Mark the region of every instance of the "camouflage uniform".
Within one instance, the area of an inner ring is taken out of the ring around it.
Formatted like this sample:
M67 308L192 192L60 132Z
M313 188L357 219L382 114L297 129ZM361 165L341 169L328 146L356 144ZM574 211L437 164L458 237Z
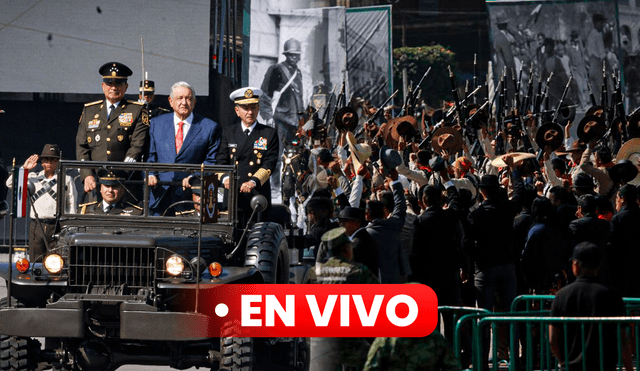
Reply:
M435 331L428 336L421 338L399 338L393 337L389 338L383 337L376 338L369 350L366 363L364 367L364 371L383 370L393 371L398 370L404 371L421 370L461 370L445 338L439 332Z
M326 263L318 263L314 269L317 277L317 283L328 284L378 284L378 280L365 265L355 262L351 262L341 257L331 257ZM339 364L346 366L357 368L361 367L366 357L370 344L370 340L359 338L324 338L318 339L314 338L312 341L312 347L316 344L320 344L322 349L329 350L331 352L320 356L326 358L321 363L326 367L329 361L333 370L333 366ZM339 351L339 359L336 357L332 359L328 359ZM316 352L314 348L312 355Z
M317 279L317 283L326 284L336 284L340 283L351 284L364 284L379 283L379 281L365 265L355 262L350 262L343 258L339 257L332 257L325 263L316 264L315 271Z

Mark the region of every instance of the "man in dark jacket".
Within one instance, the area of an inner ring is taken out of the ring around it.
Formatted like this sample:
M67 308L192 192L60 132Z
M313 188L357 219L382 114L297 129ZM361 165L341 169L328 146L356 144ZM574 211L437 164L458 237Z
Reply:
M587 317L624 316L625 312L622 297L615 289L601 283L597 277L602 261L601 248L590 242L583 242L574 247L572 259L572 273L577 277L576 281L558 291L552 305L552 316L557 317ZM557 323L549 324L549 339L554 356L563 364L565 370L615 370L618 351L622 352L622 359L626 370L633 370L631 351L626 336L627 331L624 327L621 331L622 341L622 350L617 349L616 334L615 326L605 325L601 330L596 323L588 324L584 327L576 323L571 323L565 328ZM568 344L568 355L564 349ZM585 339L582 334L589 334ZM603 339L603 343L599 343L599 339ZM599 335L600 330L605 333Z
M596 210L597 201L595 196L591 194L586 194L579 197L577 214L578 218L570 223L569 227L572 234L574 245L586 241L595 243L601 249L603 263L599 275L603 283L611 284L611 277L608 257L606 251L609 242L610 234L610 223L603 219L599 219Z
M479 189L483 201L476 210L472 211L469 216L469 230L465 238L465 250L475 262L475 273L474 282L476 290L476 299L480 308L499 311L507 311L516 294L516 273L514 261L513 245L514 239L513 224L516 213L521 210L524 188L522 180L515 167L511 156L507 156L504 160L511 170L511 183L513 187L513 196L511 200L507 199L506 191L500 187L499 180L496 175L485 175L481 178ZM502 344L500 357L506 357L504 350L507 344ZM482 354L486 362L487 353Z
M400 233L405 221L407 207L405 202L404 193L402 185L398 180L398 175L397 170L393 169L389 171L389 176L392 181L391 187L393 191L393 195L394 203L392 212L379 201L371 201L367 202L366 217L369 222L367 230L378 246L381 278L381 283L386 284L391 284L400 283L400 277L409 273L408 260L401 245L400 238Z
M437 187L426 185L422 191L422 202L427 207L414 223L414 234L413 247L410 261L412 273L411 281L426 284L434 290L438 298L438 305L446 305L457 306L461 305L460 269L462 265L462 237L463 233L462 226L455 211L451 208L444 210L442 206L442 191ZM452 339L453 323L449 317L445 317L445 335L446 339Z
M637 190L635 186L628 184L622 187L618 192L616 198L616 207L617 213L612 217L611 224L611 257L612 277L614 285L621 293L624 296L636 297L640 295L640 276L635 273L637 261L640 261L640 250L638 247L638 234L637 229L640 224L640 208L637 203Z

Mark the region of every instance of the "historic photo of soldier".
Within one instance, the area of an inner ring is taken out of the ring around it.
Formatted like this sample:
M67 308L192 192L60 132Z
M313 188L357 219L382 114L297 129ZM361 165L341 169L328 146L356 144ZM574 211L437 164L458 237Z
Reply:
M323 86L329 91L339 91L345 76L346 60L344 8L318 9L297 9L305 4L301 2L263 0L251 2L251 25L252 39L260 39L259 43L251 43L250 49L249 85L259 87L263 92L260 103L260 114L262 122L277 129L280 142L278 161L278 166L271 176L272 194L273 202L278 203L281 199L282 153L301 139L295 136L300 126L302 114L310 105L315 86Z

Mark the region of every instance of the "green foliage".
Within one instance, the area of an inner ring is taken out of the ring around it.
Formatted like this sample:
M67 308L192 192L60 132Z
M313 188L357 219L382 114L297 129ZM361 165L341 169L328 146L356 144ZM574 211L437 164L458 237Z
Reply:
M406 65L408 76L408 81L413 84L414 90L416 85L431 65L431 71L421 85L422 91L421 96L427 104L433 107L439 107L442 100L453 101L453 97L451 91L451 86L447 66L451 65L452 70L456 73L457 65L454 59L455 55L452 51L447 49L440 45L432 46L408 47L395 48L393 51L394 62L393 66L394 74L394 86L398 87L402 87L402 70Z

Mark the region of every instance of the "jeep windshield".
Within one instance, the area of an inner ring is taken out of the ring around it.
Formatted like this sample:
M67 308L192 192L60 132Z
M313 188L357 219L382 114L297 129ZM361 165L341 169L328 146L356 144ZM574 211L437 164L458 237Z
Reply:
M222 227L232 227L236 217L235 198L236 192L227 190L222 185L222 180L228 177L231 190L237 189L233 166L207 166L180 164L62 161L60 161L60 173L76 174L76 185L78 193L78 207L68 211L62 206L66 204L66 193L62 188L64 184L58 184L58 213L62 222L74 224L74 221L107 220L129 223L160 222L180 224L198 224L202 214L207 214L206 222ZM95 190L85 194L82 181L87 176L93 176L97 183ZM183 178L191 177L189 187L183 187ZM202 213L199 205L202 198ZM205 184L205 192L200 188Z

